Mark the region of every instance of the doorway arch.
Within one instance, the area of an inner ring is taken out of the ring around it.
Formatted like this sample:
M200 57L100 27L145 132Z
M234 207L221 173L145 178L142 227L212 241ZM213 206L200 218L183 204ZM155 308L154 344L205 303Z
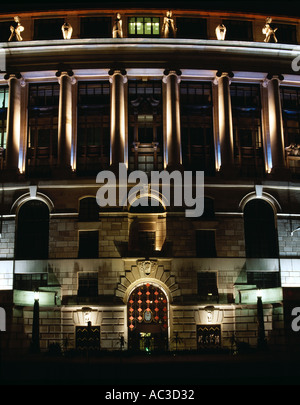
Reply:
M168 347L169 304L168 298L165 292L157 284L146 282L138 285L130 293L127 304L128 336L128 350L151 352L156 351L166 351Z

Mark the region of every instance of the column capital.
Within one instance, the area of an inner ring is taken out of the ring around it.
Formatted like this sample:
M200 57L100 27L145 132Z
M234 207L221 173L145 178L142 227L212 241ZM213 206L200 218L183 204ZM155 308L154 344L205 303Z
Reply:
M177 83L179 84L181 80L180 76L181 76L182 73L181 70L177 69L165 69L163 73L164 74L163 81L165 83L167 82L167 78L173 75L177 77Z
M109 78L110 83L112 83L113 78L115 75L119 75L123 77L123 83L125 84L127 81L127 71L124 69L110 69L108 73L110 77Z
M269 82L272 80L277 80L279 84L284 80L284 76L281 74L275 74L269 73L264 80L262 84L263 84L263 87L267 87Z
M55 75L58 79L59 83L60 83L60 79L65 76L70 77L71 81L71 84L75 84L76 82L76 78L74 77L74 73L71 69L67 69L65 70L58 70Z
M4 75L4 79L9 82L12 79L16 79L20 81L20 85L23 87L25 87L26 83L25 80L22 75L18 72L16 73L7 73Z
M229 80L229 84L231 84L231 80L234 76L233 72L229 71L228 72L226 71L218 70L214 79L214 84L216 84L217 85L219 80L222 78L227 77Z

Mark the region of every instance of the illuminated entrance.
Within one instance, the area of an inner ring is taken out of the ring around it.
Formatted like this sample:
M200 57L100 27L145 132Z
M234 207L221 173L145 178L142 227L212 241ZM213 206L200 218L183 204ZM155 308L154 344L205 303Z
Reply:
M130 294L128 302L128 346L129 350L137 350L149 352L158 351L158 350L163 351L168 349L168 302L165 293L158 287L148 283L139 286Z

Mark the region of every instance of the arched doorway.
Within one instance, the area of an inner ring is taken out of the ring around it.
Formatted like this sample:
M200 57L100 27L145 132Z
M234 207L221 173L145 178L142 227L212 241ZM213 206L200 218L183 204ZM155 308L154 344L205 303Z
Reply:
M132 292L129 297L127 306L128 316L128 350L137 350L149 352L158 351L164 351L168 349L168 302L167 297L161 288L149 283L148 283L137 286Z

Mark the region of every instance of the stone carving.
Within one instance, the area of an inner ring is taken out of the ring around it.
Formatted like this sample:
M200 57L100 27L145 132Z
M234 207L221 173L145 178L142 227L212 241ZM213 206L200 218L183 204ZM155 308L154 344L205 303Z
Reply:
M154 261L147 260L143 261L139 261L138 264L139 269L142 276L150 276L151 274L151 273L155 272L157 267L157 263Z
M112 31L112 37L115 38L123 38L123 34L122 21L120 13L117 13L116 18L114 22L113 28Z
M20 22L20 18L17 16L14 17L14 22L10 27L11 34L8 40L9 42L12 41L22 41L23 39L20 33L24 31L24 27L22 26Z
M278 41L276 37L275 33L277 30L277 28L273 28L269 25L272 23L272 18L268 17L266 20L266 23L262 30L262 32L265 36L264 42L270 43L268 42L273 42L277 43Z
M165 38L175 38L177 29L175 25L174 21L172 17L172 11L168 11L165 16L163 21L162 30L162 36Z
M73 28L70 23L66 22L62 25L61 29L62 29L63 38L66 39L71 39L73 31Z
M285 148L286 154L288 156L295 156L300 157L300 145L298 144L299 145L293 144L289 145L289 146Z
M226 28L223 24L220 24L216 27L215 32L218 40L225 40L226 33L227 29Z

